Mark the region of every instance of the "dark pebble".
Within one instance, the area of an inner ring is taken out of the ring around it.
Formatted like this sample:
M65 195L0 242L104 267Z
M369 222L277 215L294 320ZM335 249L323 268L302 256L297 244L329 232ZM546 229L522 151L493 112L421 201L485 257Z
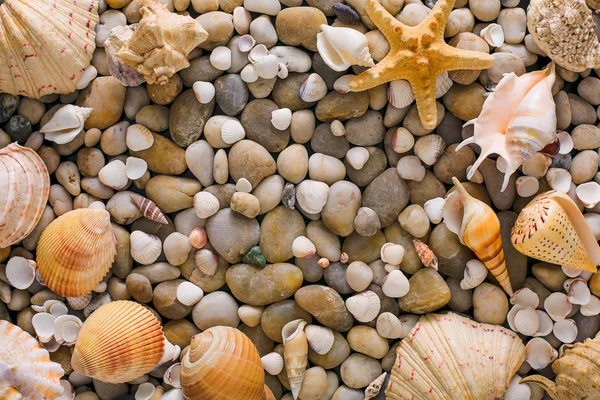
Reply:
M0 123L4 123L14 114L17 109L20 102L20 98L7 93L0 93Z
M345 4L339 3L335 3L332 7L336 15L343 23L348 24L356 24L360 22L360 17L358 13L351 7Z
M24 145L26 141L32 132L31 123L26 119L18 115L16 115L11 117L5 128L6 133L15 141L18 141L20 145Z

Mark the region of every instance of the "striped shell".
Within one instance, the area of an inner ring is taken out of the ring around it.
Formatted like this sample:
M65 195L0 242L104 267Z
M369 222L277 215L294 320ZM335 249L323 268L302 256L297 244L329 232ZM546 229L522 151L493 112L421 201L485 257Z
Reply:
M84 323L79 333L72 357L71 363L75 371L98 380L109 383L120 383L129 381L139 377L149 372L159 364L165 351L166 342L160 323L152 313L140 304L130 301L113 301L98 308Z
M429 247L429 246L418 239L413 238L413 243L417 253L421 261L425 267L431 267L437 270L438 268L438 262L437 258L433 252Z
M37 248L37 266L43 280L47 287L62 296L69 297L78 297L88 294L100 282L110 269L116 254L116 239L111 228L110 215L106 210L82 208L65 213L50 223L42 233Z
M0 248L4 248L19 242L29 235L41 218L49 195L50 179L46 165L36 152L29 148L19 146L16 142L0 150L0 193L3 193L0 197Z
M6 0L0 8L0 91L35 98L54 93L67 94L75 91L78 82L89 65L95 49L95 27L98 21L98 0Z
M168 221L158 206L152 201L137 194L131 194L130 197L131 200L138 208L147 219L163 224L168 224Z
M0 398L4 399L51 400L62 395L63 389L59 382L64 372L60 365L50 360L48 351L42 347L33 337L19 327L7 321L0 320L0 370Z

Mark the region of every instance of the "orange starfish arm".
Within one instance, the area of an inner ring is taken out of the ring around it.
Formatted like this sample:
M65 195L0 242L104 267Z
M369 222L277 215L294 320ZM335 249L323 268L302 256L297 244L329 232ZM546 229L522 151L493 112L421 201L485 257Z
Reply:
M434 130L437 124L437 109L435 93L436 93L436 83L437 73L433 77L428 69L422 69L419 74L415 73L409 81L414 94L419 115L424 128Z
M365 0L364 7L365 5L365 10L373 22L391 44L390 40L393 40L400 36L403 30L404 26L401 22L396 19L376 0Z
M448 45L442 49L442 68L447 71L460 70L481 70L489 68L494 64L494 58L490 55L482 52L459 49Z
M407 79L409 75L404 72L405 68L401 67L402 62L392 57L388 56L373 67L361 73L350 82L350 89L355 92L368 90L374 87L394 80Z
M426 27L425 26L432 30L435 36L443 38L444 31L451 12L454 6L456 0L439 0L435 5L431 12L427 16L416 28Z

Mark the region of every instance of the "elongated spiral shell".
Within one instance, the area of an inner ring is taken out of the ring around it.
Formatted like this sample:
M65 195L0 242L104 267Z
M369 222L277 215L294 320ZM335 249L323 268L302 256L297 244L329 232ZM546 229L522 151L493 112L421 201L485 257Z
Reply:
M169 224L166 218L158 206L152 201L137 194L131 194L130 196L131 200L138 208L147 219L163 224Z

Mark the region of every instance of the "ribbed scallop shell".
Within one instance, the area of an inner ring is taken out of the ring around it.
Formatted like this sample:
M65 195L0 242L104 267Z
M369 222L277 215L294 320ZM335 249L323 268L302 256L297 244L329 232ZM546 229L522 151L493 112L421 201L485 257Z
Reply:
M589 226L577 206L569 196L556 190L537 195L520 213L511 232L511 241L516 250L530 257L540 260L577 269L595 272L596 266L600 264L600 249Z
M315 325L307 325L304 330L310 347L316 352L323 355L330 351L334 343L334 336L333 331L329 328L323 326Z
M189 400L228 400L233 399L256 400L264 400L269 399L264 383L264 373L259 354L256 348L249 338L240 331L234 328L222 326L215 326L193 337L189 350L183 357L181 365L181 384L185 398Z
M359 322L369 322L376 318L381 308L381 303L378 295L372 291L368 290L348 298L345 303L348 310Z
M456 400L493 400L502 398L513 376L525 359L525 348L520 338L513 332L500 326L479 323L452 313L442 314L429 314L422 316L417 324L397 349L397 356L385 394L387 400L429 400L433 399Z
M41 218L49 195L50 179L46 165L36 152L29 148L22 147L14 143L0 150L0 204L0 248L4 248L19 242L29 235Z
M313 180L305 180L296 186L296 199L301 209L310 214L317 214L321 212L328 199L329 191L329 186L325 183Z
M42 347L33 337L19 327L7 321L0 320L0 368L0 398L5 399L18 398L19 393L22 399L33 400L51 400L62 395L63 389L59 382L64 373L60 365L50 360L48 351Z
M112 230L109 214L106 210L83 208L65 213L50 223L42 233L37 248L37 267L46 286L63 297L78 297L88 294L100 282L110 269L116 254L116 248L117 242Z
M6 0L0 7L0 91L35 98L54 93L67 94L73 92L84 71L89 65L95 49L95 27L98 20L98 0Z
M130 301L113 301L98 308L84 323L79 333L72 357L71 363L75 371L98 380L109 383L117 383L126 382L139 377L149 372L159 364L165 350L165 341L162 328L158 320L149 310L137 303Z

